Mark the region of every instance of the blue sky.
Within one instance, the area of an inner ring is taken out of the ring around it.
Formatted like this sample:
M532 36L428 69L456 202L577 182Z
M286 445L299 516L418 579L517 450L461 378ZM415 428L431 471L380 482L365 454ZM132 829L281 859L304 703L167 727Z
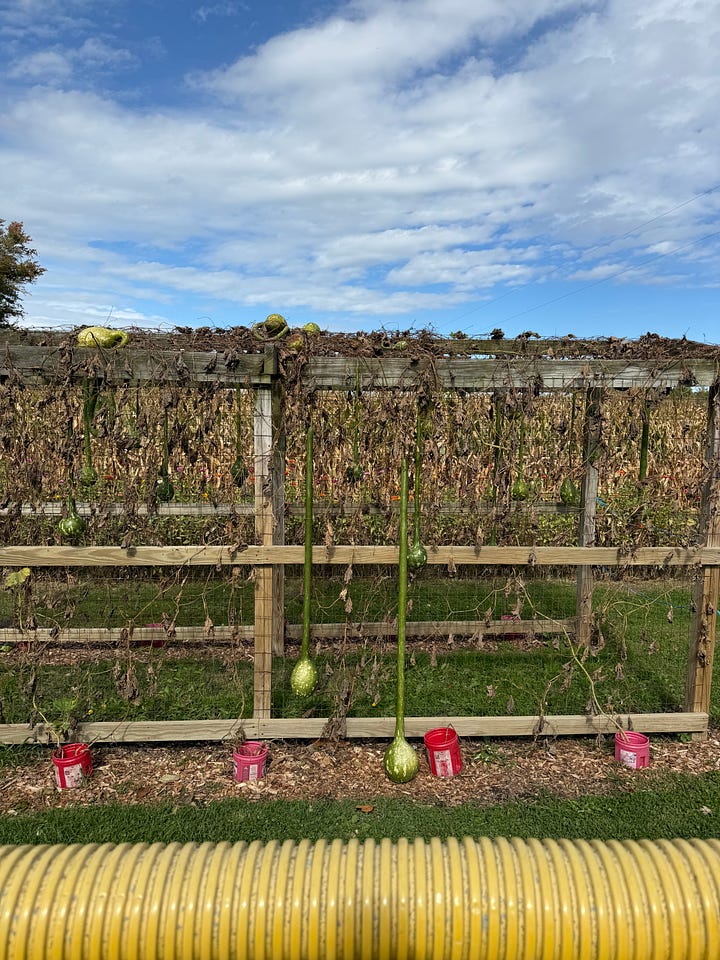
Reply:
M344 4L327 0L0 0L0 218L23 221L48 271L25 298L27 326L68 328L89 323L151 327L251 324L271 312L333 330L432 328L444 334L460 329L478 337L500 326L509 337L521 333L637 336L647 332L720 342L720 7L716 0L364 0Z

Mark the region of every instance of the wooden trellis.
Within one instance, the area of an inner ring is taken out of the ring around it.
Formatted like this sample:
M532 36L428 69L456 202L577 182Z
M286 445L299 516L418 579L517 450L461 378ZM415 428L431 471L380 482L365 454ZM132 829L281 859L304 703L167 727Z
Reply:
M179 382L188 385L211 382L254 391L254 505L160 505L159 515L254 515L256 542L248 546L130 547L0 546L0 565L11 567L253 566L255 570L254 627L233 627L233 634L254 637L254 718L241 720L245 735L273 737L319 737L328 718L282 720L271 716L272 658L284 653L284 565L303 563L303 547L284 543L285 430L282 401L287 376L299 376L306 390L352 390L358 381L363 390L413 390L431 376L439 389L496 392L523 389L583 391L588 399L584 431L584 465L577 547L454 546L428 547L428 564L488 566L571 566L577 568L577 609L572 626L580 644L588 642L592 611L592 567L665 565L670 568L702 568L695 590L684 712L625 716L431 717L408 718L405 729L410 736L423 734L429 727L451 721L461 735L482 736L595 733L614 730L617 723L644 731L687 732L701 737L707 730L720 582L720 367L718 357L692 353L667 362L643 361L639 351L622 358L594 358L591 342L584 357L581 344L575 345L573 358L553 359L544 343L480 341L462 345L464 356L455 356L459 345L448 341L434 357L370 356L308 356L296 372L280 365L276 347L239 355L181 349L157 337L157 350L127 348L94 357L105 383ZM665 390L690 383L708 389L707 470L700 511L700 544L694 548L642 547L628 553L615 547L595 547L595 508L599 484L594 454L601 440L599 409L604 391L639 387ZM88 358L94 351L16 342L10 337L0 345L0 378L31 384L79 382L88 375ZM239 720L83 723L76 732L85 738L113 741L214 740L231 737L239 728ZM313 547L313 563L335 565L396 564L397 547L341 545ZM347 736L391 736L393 718L347 718ZM0 724L0 742L15 743L42 736L42 727ZM540 632L534 620L518 623L483 623L484 633ZM24 515L56 515L58 504L15 506ZM408 624L409 635L435 635L442 624ZM542 622L542 634L567 630L568 621ZM77 642L89 639L89 632L65 630L64 639ZM446 632L472 631L473 623L444 624ZM387 632L387 623L364 626L363 635ZM117 631L95 631L91 638L115 641ZM315 636L333 636L333 624L315 628ZM177 628L178 637L193 637L197 628ZM18 640L16 631L0 631L1 640ZM544 504L542 510L564 512L564 505ZM123 512L121 504L102 507L109 514Z

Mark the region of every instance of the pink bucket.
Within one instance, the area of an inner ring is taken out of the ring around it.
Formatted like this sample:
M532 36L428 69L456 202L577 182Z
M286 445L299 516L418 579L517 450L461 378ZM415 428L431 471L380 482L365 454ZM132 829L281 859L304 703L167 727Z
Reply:
M261 779L265 776L268 752L267 746L260 741L246 741L233 751L234 769L234 779L239 782L246 781L255 781Z
M649 760L649 738L642 734L631 731L620 731L615 734L615 757L618 762L632 769L640 769L648 766Z
M424 741L432 774L439 777L453 777L462 770L462 764L457 733L452 727L432 729L425 734Z
M92 761L88 745L83 743L75 743L61 746L53 752L52 759L55 769L55 778L58 789L66 789L78 787L83 780L92 774Z

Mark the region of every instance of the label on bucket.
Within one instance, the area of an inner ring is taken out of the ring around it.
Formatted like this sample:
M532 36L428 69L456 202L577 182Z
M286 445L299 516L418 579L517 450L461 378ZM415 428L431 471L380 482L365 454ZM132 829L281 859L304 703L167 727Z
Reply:
M64 767L62 771L64 778L64 788L74 788L80 786L82 779L82 768L80 763ZM63 789L63 785L61 782L61 771L57 767L55 771L56 778L56 782L58 789Z
M448 749L447 751L434 751L435 768L437 772L437 776L453 777L453 767L451 753Z
M620 749L620 762L626 766L635 769L637 766L637 756L636 752Z

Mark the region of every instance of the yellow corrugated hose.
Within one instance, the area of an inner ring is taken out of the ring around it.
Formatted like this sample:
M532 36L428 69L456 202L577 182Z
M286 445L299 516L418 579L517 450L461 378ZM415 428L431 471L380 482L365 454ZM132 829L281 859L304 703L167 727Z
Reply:
M234 960L238 958L305 960L332 958L419 960L719 960L720 956L720 841L569 841L466 838L462 840L343 841L194 844L32 846L0 847L0 960Z

